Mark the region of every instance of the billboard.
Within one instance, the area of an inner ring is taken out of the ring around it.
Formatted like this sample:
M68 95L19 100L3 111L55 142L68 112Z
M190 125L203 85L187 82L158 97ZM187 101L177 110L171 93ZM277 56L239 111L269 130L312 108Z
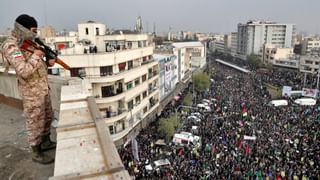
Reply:
M282 92L282 96L289 96L290 98L291 94L292 88L291 86L283 86Z
M316 98L318 93L318 90L316 89L303 88L302 91L302 96L309 97L311 97Z

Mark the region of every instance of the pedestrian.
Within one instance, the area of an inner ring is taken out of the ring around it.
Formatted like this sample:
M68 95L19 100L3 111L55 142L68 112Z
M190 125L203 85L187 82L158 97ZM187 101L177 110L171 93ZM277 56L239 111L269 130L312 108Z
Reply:
M5 66L7 71L11 66L15 70L18 81L18 87L23 103L24 112L26 119L26 126L28 141L32 149L32 160L39 163L44 164L52 163L55 159L43 153L44 151L55 148L57 144L50 140L50 128L53 117L53 112L49 92L47 66L43 59L45 53L29 45L28 50L32 49L33 53L22 48L21 47L25 40L34 41L37 34L37 21L32 17L26 14L22 14L15 19L14 28L11 34L4 42L1 48ZM49 65L54 65L54 60L48 60Z

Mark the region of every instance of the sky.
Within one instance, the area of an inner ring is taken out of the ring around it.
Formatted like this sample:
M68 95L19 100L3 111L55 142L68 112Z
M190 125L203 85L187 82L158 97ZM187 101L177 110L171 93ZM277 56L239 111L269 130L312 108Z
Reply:
M8 28L12 28L14 20L21 14L26 13L36 18L38 22L38 26L49 25L53 26L57 31L70 30L76 30L78 23L92 20L106 24L109 29L133 29L137 15L142 17L144 31L152 32L154 23L156 27L156 32L168 32L170 26L173 31L191 31L200 32L227 33L237 31L237 23L245 23L249 20L267 20L285 23L296 24L297 32L304 32L310 34L320 34L320 0L1 0L0 13L0 32L4 32Z

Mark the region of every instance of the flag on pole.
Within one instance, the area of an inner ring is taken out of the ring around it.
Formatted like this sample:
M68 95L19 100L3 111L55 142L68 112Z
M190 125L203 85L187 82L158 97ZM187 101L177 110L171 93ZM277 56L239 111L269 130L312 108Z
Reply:
M184 149L180 148L178 154L178 156L182 156L183 152L183 150Z
M246 154L250 154L251 150L249 145L246 145L246 149L245 150Z

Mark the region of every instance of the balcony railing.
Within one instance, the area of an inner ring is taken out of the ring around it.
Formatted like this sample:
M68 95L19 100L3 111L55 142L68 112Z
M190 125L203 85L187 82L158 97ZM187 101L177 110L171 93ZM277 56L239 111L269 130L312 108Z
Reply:
M102 96L102 98L106 98L116 96L124 92L122 91L124 90L117 89L117 92L116 93L112 92L111 94L107 94L106 96Z
M155 91L156 91L158 87L156 86L152 86L154 87L150 87L148 88L149 94L150 94Z
M158 99L154 100L150 100L150 108L151 108L156 105L159 101Z
M155 71L153 72L153 76L155 76L159 74L157 73L159 72Z
M154 59L151 59L149 60L144 61L140 64L143 65L148 64L155 61Z
M97 104L98 103L104 103L113 102L119 100L120 100L125 97L125 93L121 93L124 91L120 91L122 92L119 92L110 96L104 97L100 97L99 95L95 96Z
M118 111L111 112L110 114L107 114L107 112L101 112L102 114L102 116L106 122L107 123L112 123L123 119L126 118L128 111L126 110L122 110L118 109Z
M148 73L148 79L154 78L153 77L158 75L158 71L154 71L150 73Z
M141 67L149 63L154 62L155 62L153 59L152 61L148 61L148 63L141 63L141 65L135 65L131 68L120 72L114 73L116 72L109 72L101 74L88 74L84 77L93 78L116 78L120 76L125 76L126 73L131 73L131 72L136 70L136 69ZM150 75L152 76L153 74L151 73ZM148 77L149 79L153 77Z

